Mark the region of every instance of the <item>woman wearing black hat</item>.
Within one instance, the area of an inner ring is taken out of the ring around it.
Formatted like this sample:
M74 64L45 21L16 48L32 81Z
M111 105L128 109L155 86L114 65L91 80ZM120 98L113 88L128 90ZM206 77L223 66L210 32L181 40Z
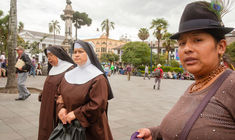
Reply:
M188 139L192 140L196 139L201 140L231 140L235 139L235 72L226 68L223 64L223 55L226 49L226 44L225 35L233 30L233 28L224 27L221 20L222 12L226 10L225 4L219 3L222 1L215 0L210 3L204 1L194 2L187 5L182 15L178 33L175 34L170 38L178 40L180 60L184 68L195 76L196 80L186 91L171 110L165 117L158 127L140 129L138 137L147 140L155 140L159 139L170 140L176 140L178 139L183 140Z
M51 133L56 126L57 125L56 118L56 114L55 97L58 90L58 87L66 71L73 68L74 63L73 61L62 47L56 46L51 46L44 50L46 56L48 57L48 75L44 83L43 91L39 97L39 99L41 102L40 114L39 123L39 129L38 140L47 140L49 137Z
M69 123L76 119L80 122L82 126L86 128L86 140L113 140L112 135L109 126L107 116L107 110L108 100L112 99L113 97L112 91L107 78L103 71L102 67L97 58L92 46L88 42L78 41L73 45L73 59L77 66L72 70L66 73L60 85L59 89L59 93L62 97L62 101L58 101L58 115L63 124Z

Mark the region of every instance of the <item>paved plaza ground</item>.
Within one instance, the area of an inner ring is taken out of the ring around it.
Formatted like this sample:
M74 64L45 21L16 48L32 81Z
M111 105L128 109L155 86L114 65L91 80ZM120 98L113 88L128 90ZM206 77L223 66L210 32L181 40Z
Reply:
M162 119L171 108L176 102L186 89L193 81L179 80L169 80L163 79L161 85L162 85L160 91L152 89L154 79L149 80L145 80L141 77L131 77L131 81L127 81L127 77L122 75L115 75L109 78L115 97L109 104L109 123L115 140L129 140L132 133L138 129L143 127L147 127L156 126L160 123ZM17 97L17 94L4 94L0 93L0 140L37 140L38 125L40 104L37 100L38 94L33 94L25 101L17 101L13 100ZM40 89L42 89L45 78L44 76L39 76L35 78L29 77L26 84L29 87L34 87ZM6 78L0 78L0 87L5 86Z

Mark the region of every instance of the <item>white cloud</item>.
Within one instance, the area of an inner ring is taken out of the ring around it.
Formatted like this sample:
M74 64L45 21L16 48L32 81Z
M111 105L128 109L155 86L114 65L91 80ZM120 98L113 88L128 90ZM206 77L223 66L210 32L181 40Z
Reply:
M180 17L184 8L186 4L193 0L187 1L189 0L166 0L162 1L158 0L87 0L83 1L77 0L72 0L72 6L75 11L86 12L93 21L91 27L82 27L82 29L78 30L78 37L82 39L98 37L102 34L95 29L100 28L101 23L104 19L108 18L115 23L115 29L110 32L110 37L118 40L120 36L125 34L133 40L139 40L137 35L139 28L145 27L149 28L151 23L152 19L161 18L165 18L169 23L169 32L177 32L179 23ZM25 25L25 29L37 31L48 32L48 25L51 20L59 20L61 27L61 35L64 35L64 22L60 18L61 13L62 14L67 0L18 0L18 21L22 21ZM228 14L224 18L224 24L231 27L235 27L235 21L234 17L235 13L235 9ZM10 0L0 0L0 9L7 13L9 10L10 4ZM75 31L74 27L72 31Z

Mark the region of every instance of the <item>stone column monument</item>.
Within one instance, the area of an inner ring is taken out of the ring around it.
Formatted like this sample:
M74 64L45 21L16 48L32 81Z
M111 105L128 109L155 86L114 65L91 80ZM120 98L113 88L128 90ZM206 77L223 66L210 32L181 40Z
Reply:
M62 18L65 22L65 40L64 40L62 45L67 52L69 52L71 48L71 44L73 40L72 33L72 24L73 26L72 22L73 14L74 12L71 5L72 2L70 0L66 0L67 5L66 6L65 10L64 11L63 9L64 13L65 14L61 15Z

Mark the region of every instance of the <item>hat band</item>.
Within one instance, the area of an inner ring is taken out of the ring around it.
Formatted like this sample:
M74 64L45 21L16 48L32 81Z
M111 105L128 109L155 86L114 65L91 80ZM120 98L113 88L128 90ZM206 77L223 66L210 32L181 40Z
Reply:
M184 24L181 24L179 28L179 32L187 30L189 30L203 28L211 28L216 27L214 28L222 27L220 23L214 20L208 19L194 19L196 20L192 20L182 23Z

